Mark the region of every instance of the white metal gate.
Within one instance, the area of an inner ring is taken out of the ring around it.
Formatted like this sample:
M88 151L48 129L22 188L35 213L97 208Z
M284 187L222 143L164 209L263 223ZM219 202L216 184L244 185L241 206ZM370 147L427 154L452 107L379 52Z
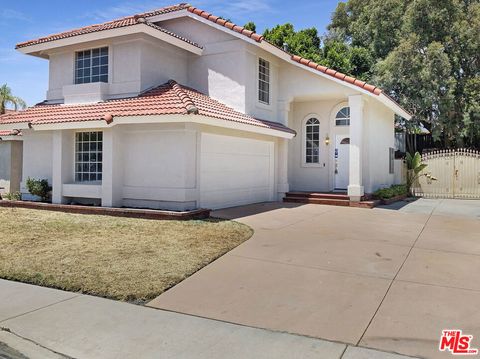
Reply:
M480 198L480 152L475 150L460 149L429 152L422 156L422 162L428 165L423 171L421 176L415 186L415 195L431 198L454 198L473 199Z

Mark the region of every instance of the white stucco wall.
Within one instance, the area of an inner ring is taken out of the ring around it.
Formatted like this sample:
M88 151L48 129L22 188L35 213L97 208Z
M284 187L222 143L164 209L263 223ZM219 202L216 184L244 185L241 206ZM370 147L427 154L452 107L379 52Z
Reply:
M279 85L279 80L281 61L267 52L252 45L248 45L246 55L246 86L245 111L254 117L270 121L279 121L278 115ZM261 103L258 98L258 88L259 60L261 58L269 62L270 68L270 100L269 104Z
M187 82L187 55L186 51L160 40L144 35L137 34L80 44L57 49L48 54L50 58L49 67L49 88L47 92L47 99L53 101L63 101L65 94L69 95L68 103L83 102L94 102L112 98L134 96L145 89L162 84L170 79L174 79L182 84ZM109 47L109 84L102 84L103 89L97 89L97 84L90 84L74 85L75 53L77 51L105 46Z
M47 179L51 185L52 181L52 147L53 139L51 131L43 131L23 130L23 170L21 188L22 194L28 194L28 191L25 187L25 182L28 177L36 179Z
M5 193L10 193L10 187L11 169L12 145L11 147L12 141L0 141L0 194Z
M141 61L140 65L141 83L141 91L167 82L171 78L181 84L187 84L187 78L188 56L186 52L172 45L159 41L145 41L140 44Z
M181 18L161 22L161 26L200 44L204 48L202 56L189 55L188 70L188 85L197 90L241 112L247 112L246 107L246 89L247 73L251 70L247 64L247 43L227 33L215 29L208 25L189 18Z
M349 136L350 128L346 126L335 126L335 115L340 108L348 105L347 99L341 100L323 100L299 102L293 102L289 116L289 126L297 132L297 136L289 141L289 182L291 190L306 191L332 191L335 186L334 179L335 161L334 157L335 143L335 136L340 135ZM370 193L379 188L389 186L394 183L394 175L389 173L389 148L393 147L394 137L394 115L392 111L374 101L366 101L364 107L363 145L362 152L363 174L363 183L366 193ZM320 163L316 165L309 165L304 163L304 121L311 117L316 117L320 122ZM325 139L328 135L331 144L325 145Z
M394 114L391 110L375 101L368 101L365 107L364 147L364 155L363 162L364 166L363 175L364 188L366 193L371 193L380 188L387 187L394 183L394 174L389 174L389 148L394 148Z
M289 121L289 126L297 132L297 136L290 141L289 146L289 182L291 190L304 191L328 191L333 188L332 181L332 177L331 162L333 154L333 148L334 132L331 125L330 113L338 101L311 101L307 102L300 102L294 103L291 109ZM304 121L312 117L317 118L320 122L320 161L319 165L313 165L305 164L304 153ZM327 135L331 138L330 145L326 145L324 140Z
M196 166L197 135L195 130L188 129L183 125L143 125L123 129L124 140L123 145L123 202L126 206L175 209L189 209L196 208L197 203Z

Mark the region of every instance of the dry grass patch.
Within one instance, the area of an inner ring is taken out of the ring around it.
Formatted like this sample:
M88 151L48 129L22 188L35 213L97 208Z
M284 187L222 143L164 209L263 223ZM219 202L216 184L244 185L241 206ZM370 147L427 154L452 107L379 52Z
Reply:
M101 216L71 214L18 208L0 208L0 277L25 282L72 291L79 291L90 294L128 301L142 302L152 299L249 238L253 232L250 228L237 222L213 220L195 221L159 221Z

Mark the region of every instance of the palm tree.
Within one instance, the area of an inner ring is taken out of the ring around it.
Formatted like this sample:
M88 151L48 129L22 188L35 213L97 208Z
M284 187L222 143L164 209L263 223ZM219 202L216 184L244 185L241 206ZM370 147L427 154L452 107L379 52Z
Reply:
M26 108L26 104L25 101L18 97L12 95L11 89L6 85L8 84L5 84L0 87L0 115L5 114L7 105L13 105L15 110L22 109Z

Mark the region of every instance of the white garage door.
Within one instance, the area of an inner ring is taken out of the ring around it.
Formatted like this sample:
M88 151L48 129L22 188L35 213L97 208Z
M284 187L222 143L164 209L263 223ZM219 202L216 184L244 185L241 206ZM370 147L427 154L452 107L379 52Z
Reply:
M215 209L273 200L274 166L274 143L272 142L227 136L208 134L202 134L201 146L200 195L200 207Z

